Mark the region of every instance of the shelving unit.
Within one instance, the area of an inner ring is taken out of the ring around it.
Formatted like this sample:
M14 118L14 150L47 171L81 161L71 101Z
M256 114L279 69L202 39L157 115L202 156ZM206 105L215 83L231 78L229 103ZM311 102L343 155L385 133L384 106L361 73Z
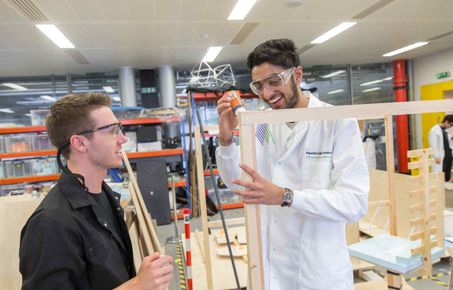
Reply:
M9 178L0 178L0 185L23 183L30 183L39 182L54 181L58 180L60 174L51 174L53 175L32 176L28 176ZM127 154L130 159L156 157L175 156L184 154L184 148L176 148L174 149L165 149L156 151L136 152L130 152ZM5 159L25 158L32 157L56 156L58 150L52 149L48 150L6 153L0 153L0 160ZM177 122L181 120L179 116L160 119L162 118L141 118L121 120L122 125L135 125L158 124L169 122ZM47 130L46 126L26 126L24 127L20 127L0 128L0 135L44 132ZM188 183L184 180L175 183L175 187L184 187ZM169 188L171 185L169 182L168 184Z

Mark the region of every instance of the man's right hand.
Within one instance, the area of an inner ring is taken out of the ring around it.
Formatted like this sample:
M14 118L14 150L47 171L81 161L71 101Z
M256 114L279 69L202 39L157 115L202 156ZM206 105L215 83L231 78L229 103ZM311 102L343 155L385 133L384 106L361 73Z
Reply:
M442 160L440 159L442 158L435 158L435 162L436 164L440 164Z
M116 289L117 290L127 289L148 290L164 290L168 288L173 272L173 261L172 257L168 256L162 256L157 252L154 253L144 258L141 265L136 277L133 278L127 282Z
M226 93L217 101L217 110L219 117L219 141L222 146L225 146L231 144L231 139L233 136L233 130L238 126L239 122L231 107L230 102L231 99L230 94Z

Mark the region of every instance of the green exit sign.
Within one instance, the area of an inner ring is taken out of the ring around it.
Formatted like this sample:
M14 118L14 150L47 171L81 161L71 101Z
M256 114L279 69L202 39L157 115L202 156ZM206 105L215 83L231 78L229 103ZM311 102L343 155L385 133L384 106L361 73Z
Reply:
M446 78L450 76L450 72L446 71L447 72L442 72L436 73L435 77L438 79Z

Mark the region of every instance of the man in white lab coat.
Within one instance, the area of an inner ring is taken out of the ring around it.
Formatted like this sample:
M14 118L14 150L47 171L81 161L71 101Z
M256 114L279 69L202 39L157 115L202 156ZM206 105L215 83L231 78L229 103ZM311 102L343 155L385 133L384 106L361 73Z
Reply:
M432 127L428 135L429 146L434 149L435 164L432 166L434 172L445 172L445 181L453 182L453 178L451 177L452 161L452 150L453 146L452 137L449 130L453 125L453 115L449 114L444 117L441 124L438 124Z
M222 178L233 192L242 196L244 202L248 204L260 204L265 284L267 290L313 289L353 290L353 275L345 237L345 224L355 222L366 214L369 188L369 176L362 148L361 139L357 121L352 119L316 121L283 124L278 126L264 124L257 126L257 171L240 162L238 148L232 140L233 130L239 123L229 104L230 97L226 95L218 101L220 145L216 152L218 167ZM273 109L309 108L330 106L305 91L301 91L302 71L294 43L286 38L263 42L251 52L247 61L252 77L251 89ZM240 181L241 169L253 177L253 182Z

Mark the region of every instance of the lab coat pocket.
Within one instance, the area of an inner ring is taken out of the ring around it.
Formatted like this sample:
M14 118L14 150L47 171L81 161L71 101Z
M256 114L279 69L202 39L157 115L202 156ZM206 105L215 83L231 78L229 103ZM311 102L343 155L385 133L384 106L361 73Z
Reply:
M326 242L302 240L300 249L299 272L299 278L300 288L307 289L327 290L332 289L340 290L353 289L352 280L352 268L346 246L344 242L336 240Z
M309 159L305 160L304 164L303 164L304 188L317 189L324 189L328 187L330 182L330 176L332 168L332 158L326 159Z

